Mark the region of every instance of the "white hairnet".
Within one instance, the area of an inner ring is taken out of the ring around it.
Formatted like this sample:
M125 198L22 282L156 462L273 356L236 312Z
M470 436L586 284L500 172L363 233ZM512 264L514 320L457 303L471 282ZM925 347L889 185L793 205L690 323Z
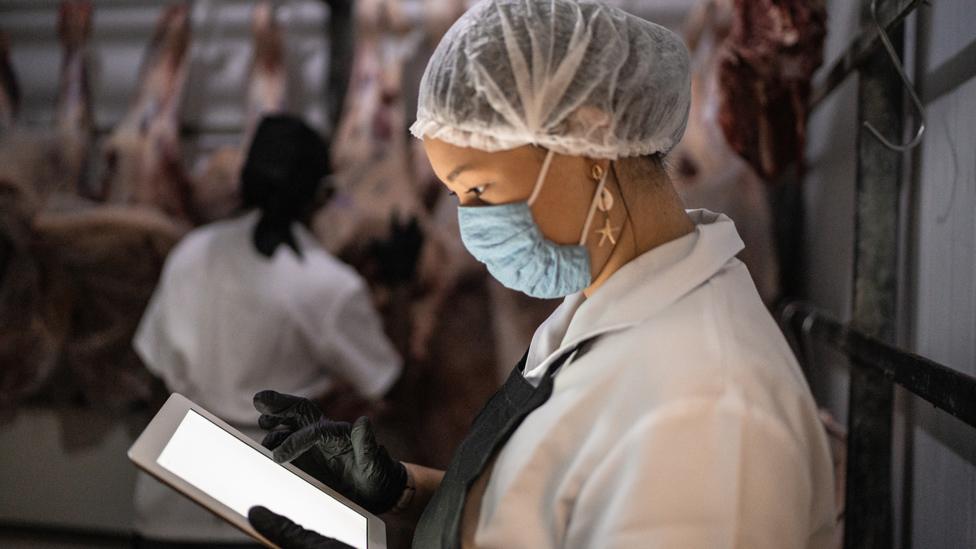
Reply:
M444 36L430 60L421 83L417 119L410 129L414 136L435 138L455 145L492 152L532 144L570 155L610 159L667 152L680 140L686 125L690 102L689 54L681 39L668 29L597 2L566 0L482 0L465 13Z

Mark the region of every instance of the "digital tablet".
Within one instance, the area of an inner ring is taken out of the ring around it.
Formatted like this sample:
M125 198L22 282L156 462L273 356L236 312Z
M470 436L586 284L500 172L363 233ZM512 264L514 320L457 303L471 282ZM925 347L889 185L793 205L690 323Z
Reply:
M252 506L261 505L325 536L337 539L359 549L386 549L385 525L381 520L290 464L278 464L271 458L271 452L180 394L174 392L128 451L128 456L137 466L266 545L273 546L250 526L246 515Z

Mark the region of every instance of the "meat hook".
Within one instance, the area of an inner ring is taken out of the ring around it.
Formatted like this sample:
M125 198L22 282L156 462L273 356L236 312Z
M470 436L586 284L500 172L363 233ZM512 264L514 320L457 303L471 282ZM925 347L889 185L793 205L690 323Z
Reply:
M879 140L886 148L896 151L907 151L917 146L920 142L926 128L925 115L925 109L914 88L905 73L903 67L891 42L884 28L879 20L877 12L877 0L872 0L870 6L871 14L878 31L880 39L899 76L907 90L914 105L918 112L920 123L915 135L908 143L900 145L887 140L870 122L863 122L863 126Z

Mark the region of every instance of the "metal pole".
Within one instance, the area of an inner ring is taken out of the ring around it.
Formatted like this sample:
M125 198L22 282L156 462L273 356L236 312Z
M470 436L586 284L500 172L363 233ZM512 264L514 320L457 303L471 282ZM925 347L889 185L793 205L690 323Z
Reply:
M861 67L858 94L857 180L856 185L854 292L852 326L871 337L890 344L895 342L896 328L898 208L901 183L901 154L886 148L876 139L861 128L861 122L868 120L889 139L900 140L902 133L902 84L884 50L875 47ZM853 362L851 371L848 428L848 452L845 527L845 547L852 549L890 549L892 545L892 509L891 478L893 387L891 379L878 370ZM903 30L900 26L891 30L890 36L897 50L902 50ZM871 21L870 0L862 0L861 20L864 25Z

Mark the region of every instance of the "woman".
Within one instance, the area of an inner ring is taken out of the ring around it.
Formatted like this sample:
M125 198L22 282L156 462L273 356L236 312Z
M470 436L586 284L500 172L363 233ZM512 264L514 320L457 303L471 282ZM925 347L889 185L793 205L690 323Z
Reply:
M376 442L365 418L352 426L327 421L306 401L268 391L254 398L277 460L292 460L373 511L418 520L413 547L826 547L832 537L834 514L830 455L813 401L795 359L763 305L744 265L734 257L744 247L728 217L704 211L684 211L663 167L662 158L682 136L689 107L688 51L668 30L597 3L566 0L488 0L475 6L451 28L433 55L422 82L415 136L422 138L434 171L460 202L459 219L463 243L503 284L537 297L568 297L536 332L526 356L481 413L445 473L395 461ZM284 547L340 547L259 506L249 516L256 529Z

